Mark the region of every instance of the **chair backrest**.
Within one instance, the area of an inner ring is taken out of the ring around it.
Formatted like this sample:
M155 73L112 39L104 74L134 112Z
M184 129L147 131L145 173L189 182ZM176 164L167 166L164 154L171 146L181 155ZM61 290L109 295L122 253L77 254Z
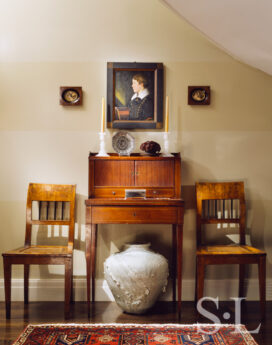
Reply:
M69 227L68 244L69 248L73 248L74 238L75 209L76 185L65 185L47 184L29 183L26 212L26 224L25 245L27 246L31 244L31 235L32 225L65 225ZM37 219L34 219L33 214L33 202L38 202L38 215ZM65 216L64 211L65 205L69 205L68 217ZM50 212L50 218L49 215L49 207L53 205L53 212ZM46 213L45 211L42 217L42 206L46 208Z
M232 224L238 224L239 228L239 244L245 244L245 225L246 211L245 207L244 184L243 182L226 182L210 183L202 182L196 184L197 217L197 246L202 245L203 235L202 237L203 224L225 224L223 223Z

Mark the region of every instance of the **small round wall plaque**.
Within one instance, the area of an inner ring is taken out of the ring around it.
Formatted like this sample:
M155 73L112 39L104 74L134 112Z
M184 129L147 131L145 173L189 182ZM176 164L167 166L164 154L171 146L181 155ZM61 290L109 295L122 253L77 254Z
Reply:
M71 87L61 86L60 89L60 104L66 106L74 106L81 105L82 103L82 87Z
M209 105L210 103L210 86L188 86L188 104L191 105Z

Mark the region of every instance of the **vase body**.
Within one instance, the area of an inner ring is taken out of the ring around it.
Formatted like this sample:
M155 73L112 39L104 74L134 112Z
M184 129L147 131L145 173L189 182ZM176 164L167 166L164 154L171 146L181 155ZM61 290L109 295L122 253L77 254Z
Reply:
M113 254L107 258L104 264L104 268L105 278L118 305L122 309L126 312L136 314L141 314L147 311L155 303L161 292L165 291L167 285L167 281L169 273L168 268L168 262L162 255L155 253L149 249L150 243L145 244L129 244L125 246L125 250L119 253Z

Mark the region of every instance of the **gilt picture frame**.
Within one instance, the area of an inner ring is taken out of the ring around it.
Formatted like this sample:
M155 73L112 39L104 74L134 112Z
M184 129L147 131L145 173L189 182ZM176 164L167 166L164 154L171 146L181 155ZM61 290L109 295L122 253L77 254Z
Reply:
M107 128L124 129L161 129L163 126L163 63L109 62L107 64Z

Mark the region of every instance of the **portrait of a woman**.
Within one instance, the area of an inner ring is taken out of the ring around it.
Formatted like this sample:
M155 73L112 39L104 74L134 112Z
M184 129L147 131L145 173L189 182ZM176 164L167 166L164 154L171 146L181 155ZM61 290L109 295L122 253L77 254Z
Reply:
M148 88L148 80L144 75L139 73L140 74L135 74L132 78L132 88L134 93L132 96L128 106L129 110L129 120L153 120L154 116L154 110L153 101L150 95Z
M137 121L154 121L154 73L149 71L117 71L115 81L116 85L115 94L115 120L132 122Z

